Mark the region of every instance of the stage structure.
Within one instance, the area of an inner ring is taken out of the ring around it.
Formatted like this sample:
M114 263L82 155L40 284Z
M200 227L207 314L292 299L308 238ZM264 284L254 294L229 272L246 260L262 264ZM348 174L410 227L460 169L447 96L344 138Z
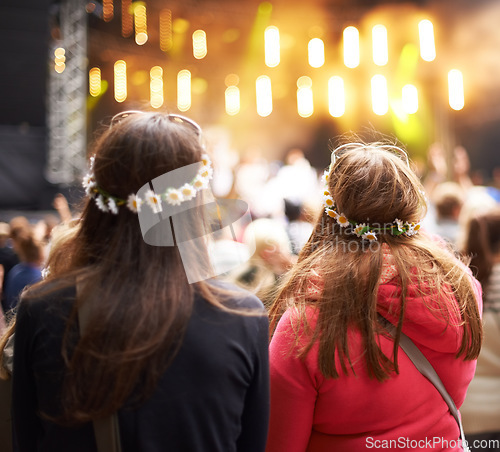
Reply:
M60 34L60 39L52 42L49 55L50 63L47 106L48 114L48 155L45 175L48 181L54 184L71 185L79 181L86 171L86 103L87 81L87 14L80 0L63 0L60 4L59 14Z

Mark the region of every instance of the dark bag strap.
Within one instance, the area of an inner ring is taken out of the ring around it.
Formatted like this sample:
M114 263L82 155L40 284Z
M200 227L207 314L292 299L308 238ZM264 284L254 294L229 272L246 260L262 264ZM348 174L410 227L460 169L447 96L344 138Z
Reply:
M115 413L110 416L105 418L94 420L93 424L96 441L98 452L121 452L121 447L118 417L116 413ZM78 318L81 336L83 336L88 323L89 315L87 305L83 304L78 308ZM77 295L78 293L78 282L77 284Z
M452 415L455 419L459 427L463 450L468 451L467 443L465 437L461 420L458 410L452 398L447 391L438 374L428 360L408 336L401 332L399 345L418 370L434 385L447 404ZM379 314L379 319L386 330L390 333L393 338L396 334L396 327Z

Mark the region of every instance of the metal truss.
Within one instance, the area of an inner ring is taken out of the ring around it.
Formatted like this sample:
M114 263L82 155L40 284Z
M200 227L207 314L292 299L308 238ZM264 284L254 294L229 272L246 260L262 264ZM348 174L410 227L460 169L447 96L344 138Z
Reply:
M48 156L45 174L48 181L55 184L71 185L81 178L86 171L86 103L87 81L87 15L85 9L85 3L80 0L63 0L60 4L60 19L61 40L52 42L49 58L48 97L47 101L48 119ZM65 70L58 74L54 69L54 50L59 47L65 48Z

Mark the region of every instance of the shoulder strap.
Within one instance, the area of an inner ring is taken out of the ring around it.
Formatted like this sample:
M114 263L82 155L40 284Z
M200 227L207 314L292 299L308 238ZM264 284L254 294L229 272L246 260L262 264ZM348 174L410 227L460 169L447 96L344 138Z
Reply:
M111 414L113 415L100 419L95 419L93 422L94 431L98 452L121 452L121 446L119 428L118 418L116 413ZM81 335L83 335L87 327L89 316L87 305L84 304L79 306L78 311L78 319ZM78 281L76 285L77 296L78 298Z
M460 416L457 408L452 398L447 391L438 374L428 360L408 336L401 332L399 345L418 370L434 385L447 404L452 415L455 419L459 427L460 432L460 436L464 450L467 451L466 441ZM391 335L391 336L395 337L396 329L389 321L379 314L379 318L382 324Z

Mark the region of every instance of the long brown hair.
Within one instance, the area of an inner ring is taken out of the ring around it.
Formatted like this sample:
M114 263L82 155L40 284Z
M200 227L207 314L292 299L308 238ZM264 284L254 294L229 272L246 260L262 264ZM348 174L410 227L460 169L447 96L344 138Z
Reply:
M454 295L458 303L456 308L463 322L464 333L462 343L457 355L470 359L478 357L482 336L481 320L471 281L464 266L458 264L452 253L422 232L409 237L405 235L395 236L385 233L378 234L378 242L369 243L339 226L334 219L323 213L318 218L314 232L299 256L299 262L286 277L270 310L271 334L286 309L291 308L297 310L297 319L295 344L298 348L300 357L304 358L316 342L319 342L319 368L324 376L336 378L340 375L335 363L335 354L339 356L341 369L346 375L352 366L349 354L348 330L358 329L364 342L366 364L369 374L382 382L394 371L398 372L397 352L406 306L405 302L409 284L415 282L422 294L444 291ZM404 161L383 144L376 143L369 145L358 144L343 148L344 153L331 168L328 181L328 189L336 204L337 210L355 222L381 226L391 224L396 218L415 224L422 219L426 211L426 201L420 181ZM392 360L383 354L376 336L383 332L377 321L377 297L383 262L383 242L389 248L397 268L400 287L399 319ZM322 276L324 287L320 299L311 302L306 295L313 269ZM449 323L453 307L440 300L441 306L427 306L433 315L441 315ZM314 329L308 324L307 310L312 304L317 308L317 321ZM309 339L304 341L303 333Z
M137 393L137 403L151 394L158 380L179 349L193 307L194 293L199 292L212 304L225 309L212 286L207 283L201 282L190 285L177 247L150 246L143 240L137 216L123 205L116 214L101 212L93 199L87 199L79 224L59 242L49 261L50 269L49 278L26 295L35 297L64 286L72 286L78 279L77 300L67 323L62 352L67 368L62 393L63 418L58 420L70 423L84 422L111 414ZM203 150L198 137L188 125L174 122L166 115L158 113L141 113L131 115L106 130L95 144L94 174L97 185L104 191L118 198L126 199L130 193L136 193L143 185L168 172L201 161ZM85 334L78 340L75 336L78 305L87 305L90 316ZM206 250L199 248L200 258L208 258ZM133 391L140 385L141 390Z
M470 267L477 272L477 278L481 283L485 292L488 288L488 282L494 265L497 260L500 253L500 210L498 208L472 218L469 223L464 253L471 257Z

